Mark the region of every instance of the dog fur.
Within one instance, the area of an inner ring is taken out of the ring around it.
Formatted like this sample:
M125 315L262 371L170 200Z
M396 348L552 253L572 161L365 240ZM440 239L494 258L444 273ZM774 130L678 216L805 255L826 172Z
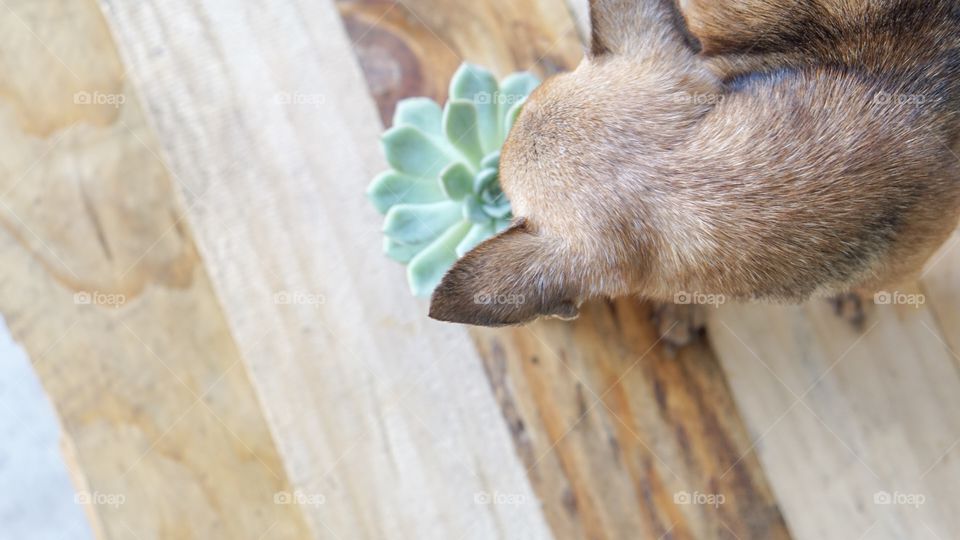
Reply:
M677 0L596 0L591 3L592 39L589 55L575 71L547 79L529 99L508 138L501 157L501 182L518 218L513 227L469 252L448 272L432 297L430 316L439 320L491 326L523 323L543 315L574 316L581 301L632 294L668 302L680 291L720 295L730 299L800 302L812 296L879 287L911 278L956 226L960 210L960 30L960 0ZM495 301L476 302L478 294ZM497 298L523 299L497 303Z

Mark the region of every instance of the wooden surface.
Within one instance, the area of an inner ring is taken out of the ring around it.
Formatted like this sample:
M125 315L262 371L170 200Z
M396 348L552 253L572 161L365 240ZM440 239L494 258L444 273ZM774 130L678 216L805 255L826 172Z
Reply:
M512 415L519 452L523 457L558 538L788 538L788 534L755 457L739 460L750 444L715 359L707 348L698 346L684 350L675 358L664 354L649 323L649 307L624 300L613 304L592 304L575 324L543 323L527 332L505 336L488 333L479 343L505 413ZM717 501L717 505L686 503L699 494Z
M0 81L0 244L0 309L16 340L23 344L60 417L65 436L64 446L81 497L106 504L84 505L99 538L144 539L161 538L236 539L271 532L277 538L303 537L307 529L298 507L273 505L273 493L291 489L190 233L172 191L172 179L156 155L158 149L128 82L98 5L87 0L9 1L0 8L0 65L4 74ZM89 294L90 304L76 303L75 294Z
M865 332L859 332L838 320L824 301L801 307L725 306L710 320L710 333L763 464L791 529L798 538L933 539L955 538L960 532L960 517L956 512L960 491L960 378L957 343L960 328L956 314L960 299L957 277L960 259L955 237L931 263L922 286L900 289L901 294L924 294L924 305L869 305Z
M316 538L545 538L549 533L470 340L463 329L427 320L424 305L409 297L401 268L387 264L381 252L380 220L363 195L365 184L386 165L377 146L381 127L332 2L250 1L241 6L210 0L188 2L106 2L111 23L179 186L203 257L269 421L294 489L324 502L304 509ZM498 494L506 494L515 504L485 504ZM292 303L276 300L287 293Z
M554 535L559 538L786 538L788 534L754 455L739 459L751 447L716 360L706 347L691 348L674 359L665 354L650 323L648 307L626 299L613 304L595 303L574 323L542 322L518 329L472 331L491 383ZM562 1L526 1L448 2L441 5L424 0L406 0L402 3L340 0L339 5L384 122L388 124L398 98L423 95L444 101L449 77L462 60L490 66L501 77L515 70L529 69L542 76L575 66L582 52L577 27ZM715 497L724 504L682 504L685 494L695 499L698 494Z
M548 321L517 329L471 331L426 320L426 304L409 299L401 268L380 255L379 219L362 195L369 178L385 167L376 141L398 98L420 94L444 100L448 77L463 59L489 66L500 75L528 67L542 76L575 66L585 21L576 26L562 0L448 1L337 0L342 23L330 0L122 2L115 0L14 1L1 6L0 128L6 135L0 162L0 310L29 355L64 425L64 449L81 493L123 502L85 506L100 538L651 538L946 539L960 536L960 315L960 236L954 237L911 293L925 294L923 306L872 306L862 335L837 320L822 301L795 308L730 305L711 311L707 340L670 357L655 337L647 305L629 300L590 304L576 323Z

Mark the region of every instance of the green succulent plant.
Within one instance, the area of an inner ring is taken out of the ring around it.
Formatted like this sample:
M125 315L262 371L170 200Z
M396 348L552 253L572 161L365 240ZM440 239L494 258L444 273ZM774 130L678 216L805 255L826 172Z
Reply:
M392 127L383 134L381 143L391 169L377 176L368 187L367 195L378 211L384 215L384 250L387 256L406 265L410 291L419 296L429 295L456 260L484 240L507 228L512 218L510 205L499 185L499 160L501 147L526 98L540 83L539 79L527 72L512 74L499 83L491 72L475 65L463 64L451 79L448 101L444 108L429 98L405 99L398 104Z

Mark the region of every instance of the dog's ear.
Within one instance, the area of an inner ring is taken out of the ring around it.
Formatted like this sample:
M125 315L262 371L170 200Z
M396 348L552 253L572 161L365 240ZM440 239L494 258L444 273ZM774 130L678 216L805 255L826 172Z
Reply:
M591 31L589 55L595 58L604 56L613 52L612 47L608 44L613 36L606 36L607 32L612 33L611 23L608 20L609 14L606 7L607 2L603 0L589 0L589 5L590 27Z
M437 320L483 326L501 326L525 323L541 316L556 316L567 319L577 317L578 307L569 286L565 285L561 256L555 245L534 233L522 221L499 235L484 242L465 255L444 277L432 295L429 316Z
M629 24L634 19L633 12L643 9L641 4L649 0L640 0L632 2L625 0L589 0L589 10L591 29L590 57L596 58L612 54L620 54L625 53L631 40Z
M700 43L704 54L709 55L749 51L762 52L773 50L786 50L795 45L797 35L818 36L829 34L829 28L823 25L833 24L831 13L841 13L852 9L851 16L858 10L852 3L834 0L824 2L810 2L803 0L746 0L728 1L706 0L675 0L688 30Z
M591 38L589 56L593 58L620 54L635 55L665 53L682 51L688 53L698 52L700 46L696 38L688 32L684 18L675 2L684 0L590 0Z

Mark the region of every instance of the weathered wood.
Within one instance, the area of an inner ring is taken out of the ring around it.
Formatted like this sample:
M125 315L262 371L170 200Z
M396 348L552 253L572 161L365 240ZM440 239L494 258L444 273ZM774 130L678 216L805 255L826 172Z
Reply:
M960 517L956 512L960 474L960 377L954 346L960 328L955 317L957 302L956 257L955 253L933 266L926 283L925 305L867 305L866 331L858 332L835 316L826 302L816 301L804 307L725 306L711 319L709 330L754 444L787 521L798 538L811 539L956 538L960 532ZM905 295L923 294L914 288L895 292Z
M424 306L409 297L400 268L386 264L381 253L380 220L362 194L368 180L386 165L376 144L381 127L332 2L252 1L239 5L211 0L126 2L107 0L108 16L179 184L198 243L268 417L293 486L308 496L323 497L324 503L305 512L317 536L347 538L542 538L550 536L470 340L464 330L427 321ZM485 504L491 493L508 494L494 499L507 504Z
M553 532L558 538L786 538L788 534L755 458L746 451L751 447L714 356L703 345L682 352L678 359L669 358L658 344L646 306L626 299L612 304L590 304L576 323L543 322L519 329L473 331L492 385ZM517 69L529 69L543 75L576 65L582 51L575 28L561 1L491 1L486 2L406 0L402 3L342 0L339 4L373 95L377 98L383 120L389 124L396 100L421 94L443 101L449 77L462 59L492 67L501 77ZM720 496L723 505L682 504L683 496ZM371 264L390 265L385 259Z
M283 468L215 296L173 194L171 178L156 154L157 148L128 82L97 3L84 0L53 0L46 2L10 0L0 10L0 128L3 138L0 157L0 308L16 340L23 344L62 421L66 439L64 446L81 498L104 504L86 506L95 534L103 538L257 538L298 538L308 533L298 507L272 504L274 493L290 490Z
M435 2L378 0L336 0L367 81L370 92L377 104L384 124L390 126L396 102L404 97L430 96L444 103L450 76L463 61L465 52L469 52L469 61L484 66L503 76L521 68L544 74L553 74L576 63L582 53L577 34L578 30L562 0L506 2L501 0L474 2L453 1L440 4Z
M939 333L936 327L928 330L928 335L935 339L939 335L948 351L960 368L960 297L960 230L957 230L927 265L921 277L921 289L939 324Z
M750 445L722 374L711 352L703 344L683 350L675 359L664 353L649 322L649 307L626 299L612 304L593 303L575 323L546 322L515 332L482 332L478 337L493 383L506 413L516 411L512 425L521 452L556 533L565 538L785 538L789 537L758 463L751 457L740 459ZM718 504L687 504L685 498Z

